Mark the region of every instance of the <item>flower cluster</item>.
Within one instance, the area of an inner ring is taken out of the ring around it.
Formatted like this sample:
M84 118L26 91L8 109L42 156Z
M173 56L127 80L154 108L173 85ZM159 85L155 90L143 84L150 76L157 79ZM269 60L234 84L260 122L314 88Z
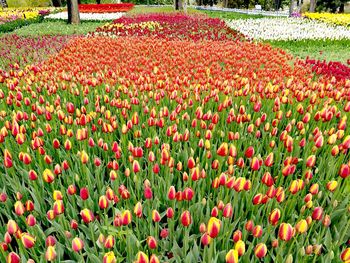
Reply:
M326 23L312 20L297 18L263 18L259 19L249 19L231 20L227 22L227 25L232 28L239 31L247 37L260 40L292 40L315 39L350 39L350 29L340 26L333 26Z
M126 36L138 36L153 37L169 39L189 39L198 41L205 40L218 40L222 41L227 40L233 40L243 38L240 34L226 26L222 20L208 17L203 15L189 16L183 14L177 13L175 14L149 14L127 17L123 17L114 21L112 25L109 23L101 27L97 28L96 32L91 33L91 35ZM155 28L154 24L158 25Z
M37 64L42 61L46 59L50 54L54 54L58 52L63 47L67 44L70 39L74 38L74 36L51 36L29 37L25 37L13 34L0 37L0 70L7 70L23 68L25 65L34 63Z
M118 13L80 13L80 19L83 20L88 20L86 21L95 20L99 21L108 20L113 20L121 17L125 14L121 12L116 12ZM68 18L68 13L66 12L58 12L60 13L51 14L45 17L47 19L54 19L67 20Z
M79 7L79 12L84 13L109 13L126 12L132 9L134 5L135 4L129 3L120 3L118 4L80 4Z
M0 10L0 24L1 24L13 21L20 19L30 19L38 17L40 15L46 15L52 12L59 10L60 9L52 8L6 8L8 9L4 9Z
M350 25L350 14L344 14L324 13L304 13L304 16L311 19L316 20L320 20L320 21L332 24L349 27Z
M317 74L321 74L326 75L330 77L334 76L337 79L350 79L350 68L346 65L340 62L332 61L329 62L311 59L307 58L305 63L312 65L312 70Z
M224 262L228 263L262 261L271 262L350 261L349 233L350 223L349 189L350 169L350 130L348 121L350 109L350 79L315 74L307 61L295 59L285 52L262 43L212 37L206 40L166 36L170 29L160 37L127 35L115 38L96 36L74 38L44 61L14 68L0 75L0 167L2 175L0 182L0 217L5 221L0 231L0 259L6 263L21 262L61 261L114 263L119 262ZM186 22L179 18L186 28L197 30L210 27L203 18L189 17ZM136 16L127 24L127 18L115 22L125 26L135 24ZM167 26L161 18L150 20ZM217 31L217 22L213 22L212 33Z

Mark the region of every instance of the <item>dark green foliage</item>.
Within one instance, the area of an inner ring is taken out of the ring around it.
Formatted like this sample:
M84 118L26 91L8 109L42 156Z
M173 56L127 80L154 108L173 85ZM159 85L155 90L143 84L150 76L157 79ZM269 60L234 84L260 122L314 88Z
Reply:
M13 31L24 26L35 23L40 23L43 21L43 17L42 16L38 16L38 17L30 19L17 19L17 20L6 23L0 25L0 33L4 33Z

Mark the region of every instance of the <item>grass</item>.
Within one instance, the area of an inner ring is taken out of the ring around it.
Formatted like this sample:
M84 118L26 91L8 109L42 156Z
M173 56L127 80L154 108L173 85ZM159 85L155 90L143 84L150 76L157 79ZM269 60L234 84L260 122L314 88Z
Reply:
M326 41L322 40L304 40L300 41L268 41L272 46L280 48L286 50L295 56L302 58L308 57L314 59L324 60L329 61L339 61L346 64L346 60L350 59L350 49L348 48L350 45L350 40L330 40Z
M45 21L41 23L32 24L18 29L12 32L12 34L16 34L22 36L27 36L50 35L63 35L84 34L94 31L97 27L102 25L106 23L105 21L91 22L87 22L83 21L80 25L71 25L64 21L60 21Z
M240 13L232 12L213 11L201 10L200 12L207 14L210 17L218 18L223 19L243 19L258 18L262 18L265 16L261 15L252 15Z
M145 6L135 6L132 10L127 13L132 15L137 14L156 13L168 13L173 12L175 11L173 6L163 6L159 7ZM187 13L200 13L202 12L193 8L187 8Z

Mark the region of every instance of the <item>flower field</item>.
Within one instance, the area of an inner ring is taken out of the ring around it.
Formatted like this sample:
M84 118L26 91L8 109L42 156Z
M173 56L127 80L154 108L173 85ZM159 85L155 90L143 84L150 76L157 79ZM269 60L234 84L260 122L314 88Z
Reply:
M135 4L129 3L122 3L118 4L80 4L79 7L79 11L82 13L111 13L122 12L126 12L132 9L134 5Z
M247 37L260 40L293 40L316 39L329 39L333 40L346 39L350 39L350 29L340 25L336 26L324 22L313 20L298 18L260 18L258 19L243 19L231 20L227 22L227 25L232 28L239 31Z
M305 17L316 20L319 20L327 23L344 26L350 26L350 14L341 14L321 13L304 13Z
M0 10L0 25L6 23L13 21L20 20L32 19L37 17L40 15L44 15L48 14L53 11L57 11L59 9L55 8L6 8L8 9L4 9Z
M348 121L350 114L350 80L347 69L337 64L323 64L313 60L302 60L270 45L249 40L221 20L198 15L189 16L177 14L150 14L119 18L98 28L87 36L24 38L9 36L0 48L4 55L0 72L0 262L148 262L350 262L350 135Z

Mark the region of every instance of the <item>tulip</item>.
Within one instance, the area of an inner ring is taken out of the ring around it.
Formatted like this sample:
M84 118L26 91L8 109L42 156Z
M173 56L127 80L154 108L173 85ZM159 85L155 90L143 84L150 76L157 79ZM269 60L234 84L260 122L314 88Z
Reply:
M149 263L160 263L160 262L157 256L153 254L152 254L149 260Z
M129 210L125 210L125 212L124 210L121 216L122 223L123 225L127 225L131 223L132 219L132 215L130 211Z
M344 250L342 252L340 256L340 257L343 262L347 262L350 261L350 247L349 247Z
M220 156L224 156L223 157L228 155L229 151L228 144L225 142L221 144L217 150L217 154Z
M18 225L17 224L14 220L10 219L7 224L7 232L11 235L12 235L18 231L19 229Z
M113 248L114 244L115 244L115 240L113 236L112 235L108 235L104 242L104 247L108 249Z
M285 241L289 241L293 236L293 228L290 224L286 223L282 223L279 228L278 235L281 240Z
M226 254L225 261L226 259L226 263L238 263L238 251L234 249L232 249Z
M270 224L274 225L273 226L277 225L278 222L280 218L281 214L280 210L276 208L277 209L275 209L271 212L269 216L269 220Z
M54 261L56 259L57 255L56 251L54 246L48 246L45 253L45 259L48 261Z
M236 230L233 234L233 241L236 243L240 240L242 239L242 232L240 230Z
M54 213L56 216L61 214L64 213L64 205L62 200L56 200L53 205L53 209Z
M87 224L93 221L94 220L94 216L91 210L90 210L86 208L84 209L80 212L80 216L81 215L83 221Z
M83 200L87 200L89 197L89 191L87 187L84 187L80 189L80 196Z
M137 254L135 263L149 263L149 259L147 255L143 252L139 251L141 252L137 252L139 253Z
M43 173L43 178L46 183L52 183L54 181L55 177L51 170L47 169L45 169Z
M186 210L186 211L183 212L180 217L181 219L181 224L186 227L187 227L191 224L192 220L190 212Z
M156 249L157 245L157 242L155 238L151 236L149 236L146 241L147 241L147 246L148 244L149 249Z
M89 158L88 154L83 150L80 154L81 161L84 165L85 164L88 162Z
M161 219L159 212L157 210L153 210L152 213L152 220L155 222L159 222Z
M306 220L303 219L301 220L297 223L295 227L296 231L296 232L301 234L306 232L308 228L308 224Z
M20 263L21 259L19 255L14 252L10 252L7 257L6 259L6 263Z
M208 234L211 238L215 238L219 234L221 225L221 221L218 219L214 217L211 217L209 220L207 230Z
M238 253L238 255L239 257L243 255L244 255L245 251L245 243L241 240L239 240L235 245L235 249Z
M256 245L254 249L254 253L256 257L260 259L266 256L267 252L267 248L265 244L264 243L260 243Z
M78 237L77 237L73 239L72 242L72 249L73 251L77 252L81 251L84 247L84 242Z
M312 219L315 220L322 220L323 216L323 208L321 207L315 207L312 214Z
M116 259L115 255L113 251L109 251L111 252L107 252L103 257L103 263L116 263Z
M47 237L45 243L46 247L52 246L56 246L55 245L57 242L55 238L55 237L50 235L50 236Z
M108 204L109 204L108 198L104 195L103 195L101 196L100 196L98 204L99 204L100 209L104 209L108 208Z

